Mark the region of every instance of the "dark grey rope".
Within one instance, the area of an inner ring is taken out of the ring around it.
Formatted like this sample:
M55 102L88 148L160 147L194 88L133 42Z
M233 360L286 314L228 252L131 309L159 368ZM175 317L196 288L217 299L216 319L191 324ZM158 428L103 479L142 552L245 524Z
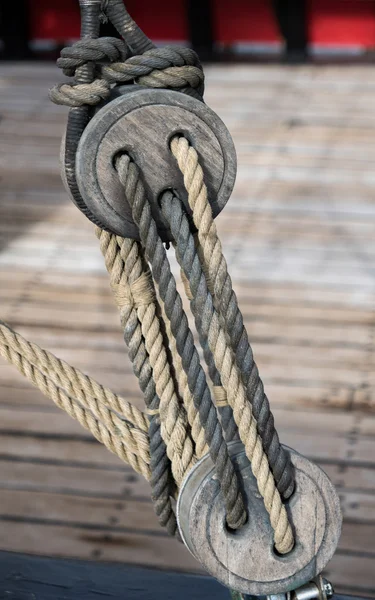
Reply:
M66 131L64 164L67 183L74 201L77 206L90 221L99 226L103 226L95 215L87 208L80 193L76 179L75 168L77 147L81 137L90 117L89 107L86 105L83 106L71 108L69 112ZM94 39L98 37L100 29L100 23L99 18L101 10L101 2L87 4L83 3L81 6L81 37ZM86 63L78 67L75 73L75 80L76 84L84 84L91 83L94 78L94 65L91 63Z
M215 309L212 297L208 289L206 279L196 249L195 244L185 212L179 199L174 197L172 193L168 192L162 197L161 206L163 215L169 226L177 248L177 257L188 279L193 298L191 305L196 322L197 329L204 343L207 344L209 328ZM282 477L277 480L278 488L283 486L287 480L283 475L289 475L289 486L288 492L292 493L294 486L293 470L285 470L280 472ZM276 454L276 466L285 466L285 455L290 461L289 456L279 444L282 453ZM259 383L255 390L248 386L252 400L254 395L254 391L259 392Z
M167 455L166 446L161 434L160 416L157 412L160 404L160 399L156 391L154 378L143 338L137 343L137 336L134 335L139 323L136 312L132 310L132 319L128 319L124 332L124 338L129 350L129 356L132 362L134 372L139 382L140 388L143 393L146 405L149 410L148 416L149 420L149 428L151 484L151 496L155 512L161 525L166 528L170 535L179 537L179 533L176 518L171 499L175 493L175 485L172 474L170 461ZM156 414L150 414L155 410Z
M232 409L229 405L227 406L218 407L222 425L226 441L229 442L233 441L238 438L238 429L233 417L233 413ZM207 365L210 378L214 386L222 387L221 377L216 367L213 356L208 344L208 341L200 335L199 338L200 344L202 348L205 361ZM199 331L200 327L196 329Z
M151 264L153 277L157 284L160 297L163 302L165 312L170 322L171 330L175 338L177 349L187 376L189 388L193 398L195 407L198 411L211 457L214 462L226 506L226 513L228 525L233 529L240 528L247 518L242 498L240 484L229 455L215 407L213 403L204 372L201 366L199 357L182 303L181 297L177 291L175 279L171 271L165 248L158 233L137 167L128 156L124 155L117 160L116 165L120 180L124 186L125 194L131 204L133 220L138 226L141 242L144 248L146 258Z
M262 440L263 446L280 493L285 500L290 497L294 489L294 471L289 452L281 445L277 431L275 427L273 414L270 409L270 405L264 389L248 338L243 319L228 270L218 272L217 281L221 294L217 294L219 301L217 308L226 334L228 338L244 383L247 398L251 403L254 416L257 422L257 428Z
M95 39L85 38L75 42L72 46L66 47L61 50L60 56L57 60L57 65L63 72L65 76L72 77L75 75L77 69L87 63L92 62L96 63L100 61L114 62L125 61L128 57L128 49L124 41L113 37L103 37Z

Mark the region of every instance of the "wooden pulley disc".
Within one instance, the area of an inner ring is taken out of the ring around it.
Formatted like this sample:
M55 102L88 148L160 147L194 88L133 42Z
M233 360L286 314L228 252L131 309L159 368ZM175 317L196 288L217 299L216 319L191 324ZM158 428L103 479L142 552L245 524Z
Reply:
M209 573L229 588L251 595L267 595L285 593L305 584L321 572L333 555L339 541L342 520L339 500L334 487L325 473L317 466L293 450L289 449L295 469L296 488L286 507L292 523L295 539L295 546L287 555L278 555L274 548L272 528L242 443L229 444L229 449L235 468L240 474L248 512L248 522L238 531L229 531L226 525L225 509L219 483L216 477L214 467L209 455L202 458L189 473L182 485L177 502L177 518L182 539L193 555Z
M182 175L170 148L170 141L177 134L185 135L198 153L203 170L210 203L215 216L222 210L230 196L236 177L236 154L230 134L218 116L201 101L176 91L157 89L149 89L134 85L117 88L116 93L120 95L99 109L90 121L81 137L76 156L76 177L79 189L84 202L91 212L108 230L125 237L139 239L137 228L132 219L130 206L115 168L116 157L123 152L129 154L140 170L158 229L163 241L171 241L170 234L162 219L159 208L160 195L167 190L174 190L188 209L187 196Z

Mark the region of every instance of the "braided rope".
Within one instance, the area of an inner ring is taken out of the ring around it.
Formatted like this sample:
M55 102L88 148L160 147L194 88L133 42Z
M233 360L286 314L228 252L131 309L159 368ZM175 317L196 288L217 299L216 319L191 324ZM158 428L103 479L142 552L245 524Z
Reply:
M76 69L88 62L108 61L114 63L126 60L128 56L128 49L124 41L114 37L103 37L96 39L84 38L76 42L71 46L63 48L56 63L58 67L62 69L65 76L72 77L75 75Z
M254 415L258 425L258 430L279 490L284 498L290 497L294 488L294 472L289 453L281 445L274 424L274 420L253 355L231 280L222 251L222 247L207 196L207 189L204 183L202 169L196 152L185 137L175 137L171 143L171 149L184 176L184 183L188 193L189 204L192 210L194 223L197 228L198 251L200 254L208 286L219 314L221 323L228 338L244 383L248 400L252 403Z
M66 75L72 76L84 65L94 63L99 77L90 82L79 83L75 82L58 84L49 90L49 97L55 103L75 107L80 107L86 105L95 105L109 97L112 83L127 83L131 82L148 87L177 89L184 90L188 88L196 90L199 96L203 96L204 90L204 74L197 55L193 50L186 48L165 47L148 50L144 54L127 58L127 48L124 42L115 38L106 37L97 39L82 39L71 46L63 49L57 63ZM107 60L112 64L98 64L98 60ZM112 62L120 59L122 62Z
M236 473L230 458L217 415L200 361L182 304L181 298L177 291L175 279L172 274L163 244L158 234L157 230L139 173L137 166L125 154L118 158L116 165L120 180L124 187L125 194L131 206L133 220L138 226L141 242L144 248L146 257L151 264L153 277L158 287L158 292L163 303L165 312L170 322L172 333L176 340L177 351L180 355L183 367L187 373L188 385L200 417L201 424L204 429L206 442L210 449L210 454L216 468L226 506L228 525L233 529L240 528L246 518L246 514Z
M177 246L176 256L188 280L193 299L191 304L198 331L204 340L207 341L214 358L216 367L220 374L222 382L238 428L240 438L245 447L246 454L250 461L253 473L257 481L259 491L263 498L265 507L269 515L274 534L275 547L282 554L289 552L294 544L293 534L286 511L277 488L265 453L263 449L262 441L257 431L257 424L251 409L251 405L247 400L244 388L239 370L235 363L232 351L227 342L225 332L221 326L218 314L214 307L212 297L207 287L206 279L202 269L188 221L180 201L169 192L162 197L161 203L162 213L168 224Z
M58 406L79 422L83 427L91 432L98 441L102 443L122 460L130 465L148 480L150 479L150 470L149 465L150 459L148 438L144 430L138 429L135 423L143 421L142 413L121 398L121 405L129 404L132 413L140 413L135 421L122 420L114 413L106 408L98 399L86 394L84 390L75 385L69 385L67 390L60 382L65 381L67 364L57 358L48 352L29 342L1 322L0 327L0 354L23 375L37 387ZM94 381L82 374L83 381L98 385ZM49 368L53 362L55 370Z
M139 282L143 272L143 266L138 250L138 244L133 240L112 236L103 231L101 238L112 241L117 245L113 253L110 242L104 251L105 245L101 243L101 248L105 253L106 266L111 276L111 284L115 291L115 297L122 314L124 329L127 329L128 322L124 317L127 313L130 318L133 307L139 324L135 334L143 336L144 344L153 373L156 390L160 400L160 416L163 440L166 442L168 455L172 463L172 469L175 480L179 485L187 472L194 464L194 449L188 434L186 412L179 403L174 387L160 329L159 321L157 316L153 290L150 286L150 277L143 277L143 285L136 291L135 284ZM133 253L133 264L130 269L130 261ZM129 287L127 279L132 282ZM121 252L117 251L118 244Z
M213 384L213 394L220 417L226 441L229 442L234 441L238 436L238 431L236 423L234 422L232 410L227 401L225 391L221 384L221 377L216 367L212 353L206 341L200 336L199 341L203 351L205 361L207 365L210 378ZM184 271L181 268L180 274L184 287L187 298L192 302L193 298L190 288L189 282L185 275Z
M178 389L187 413L187 417L191 428L191 434L195 444L195 452L198 459L199 459L209 452L209 448L206 442L203 428L202 428L198 410L196 408L193 396L189 388L187 374L182 364L181 358L177 350L177 343L171 329L171 324L165 312L164 306L162 304L162 312L166 328L166 333L169 341L169 345L177 377Z
M117 413L134 427L146 433L148 429L147 418L138 408L120 396L114 393L66 362L58 358L48 351L39 347L38 345L28 341L19 334L11 329L6 323L0 321L0 348L8 346L23 356L30 362L47 373L56 385L63 387L68 393L73 395L91 410L96 410L96 402Z
M144 395L150 421L149 430L152 475L151 480L154 507L160 523L165 526L171 535L177 535L177 524L171 500L175 490L174 480L172 476L170 458L172 462L172 472L177 482L181 480L181 455L187 458L187 468L191 466L193 451L192 445L185 426L179 444L175 444L175 436L180 433L179 429L186 423L181 407L177 407L181 414L177 415L177 424L170 435L170 427L164 430L164 420L162 427L160 417L165 415L165 421L170 425L171 415L166 409L176 410L176 404L164 405L170 400L163 394L161 402L158 393L160 374L152 369L152 359L148 353L142 330L143 317L141 308L154 304L155 296L150 277L143 264L139 251L138 243L133 240L121 238L97 228L96 232L110 277L110 283L117 304L120 310L121 320L124 331L124 338L129 350L129 355L133 363L133 367Z

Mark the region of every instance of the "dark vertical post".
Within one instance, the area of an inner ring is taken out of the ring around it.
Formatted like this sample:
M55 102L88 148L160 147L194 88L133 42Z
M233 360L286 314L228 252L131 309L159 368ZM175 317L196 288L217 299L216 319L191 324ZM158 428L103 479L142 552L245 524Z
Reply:
M273 0L274 9L282 37L285 41L286 60L293 62L299 62L307 59L307 17L306 0Z
M28 0L0 0L0 38L2 41L2 50L0 53L0 57L6 59L22 59L30 57L31 53L29 46L29 4Z
M212 0L186 0L187 13L190 39L193 49L197 52L201 59L206 60L212 58L214 46L214 36L213 27Z

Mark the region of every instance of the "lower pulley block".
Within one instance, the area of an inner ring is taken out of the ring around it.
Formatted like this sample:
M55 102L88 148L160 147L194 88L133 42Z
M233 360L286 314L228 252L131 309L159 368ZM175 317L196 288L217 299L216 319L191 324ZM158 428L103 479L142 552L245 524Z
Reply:
M209 573L229 588L251 595L267 595L284 593L299 587L317 576L334 554L340 537L342 520L339 499L334 487L327 476L320 468L292 449L288 449L295 469L296 488L286 505L295 536L295 546L287 555L279 555L274 548L271 524L242 444L237 442L229 445L229 451L236 469L240 473L248 512L248 522L238 531L229 531L226 525L225 509L214 467L209 455L202 458L190 472L181 487L177 505L177 518L182 539L193 555Z

